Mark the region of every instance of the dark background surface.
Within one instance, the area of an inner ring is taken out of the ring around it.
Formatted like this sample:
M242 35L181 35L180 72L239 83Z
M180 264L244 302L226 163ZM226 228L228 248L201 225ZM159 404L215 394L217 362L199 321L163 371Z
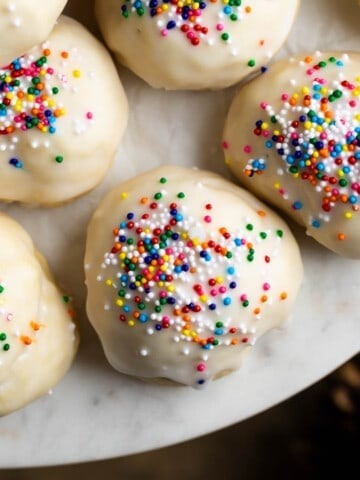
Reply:
M319 382L284 402L245 421L214 433L177 445L127 457L73 465L27 469L0 470L0 480L87 480L108 479L133 480L224 479L257 480L266 478L270 480L277 479L301 480L334 478L336 474L342 479L358 478L360 461L360 354Z

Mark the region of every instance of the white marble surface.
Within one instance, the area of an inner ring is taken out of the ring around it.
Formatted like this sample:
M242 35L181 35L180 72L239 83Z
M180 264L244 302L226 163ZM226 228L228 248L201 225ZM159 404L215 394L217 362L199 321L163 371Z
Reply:
M218 381L201 391L183 387L158 386L140 382L117 373L107 364L97 339L87 322L84 311L85 292L82 260L87 222L101 196L118 181L165 162L206 167L227 175L220 146L222 125L235 88L217 92L166 92L153 90L127 71L119 70L129 97L131 113L128 129L114 166L102 185L90 194L68 205L50 210L9 205L0 207L22 223L32 235L38 247L47 257L60 283L74 296L79 316L82 341L78 356L71 370L50 395L37 401L20 411L0 419L0 468L59 464L109 458L148 450L175 443L219 429L244 419L280 402L317 381L358 352L360 345L360 324L359 301L360 282L359 261L345 260L329 252L305 236L300 227L293 228L301 245L305 268L305 279L293 317L284 329L272 332L261 339L248 357L241 371ZM288 41L278 56L320 49L360 49L360 12L354 0L302 0L299 17ZM70 1L68 11L84 21L94 30L93 20L84 9L82 0Z

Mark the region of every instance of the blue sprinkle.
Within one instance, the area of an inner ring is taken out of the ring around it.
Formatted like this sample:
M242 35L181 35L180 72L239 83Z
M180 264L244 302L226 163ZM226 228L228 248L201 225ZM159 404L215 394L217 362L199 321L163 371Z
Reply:
M230 297L226 297L223 299L223 303L225 306L229 306L231 303L231 299Z

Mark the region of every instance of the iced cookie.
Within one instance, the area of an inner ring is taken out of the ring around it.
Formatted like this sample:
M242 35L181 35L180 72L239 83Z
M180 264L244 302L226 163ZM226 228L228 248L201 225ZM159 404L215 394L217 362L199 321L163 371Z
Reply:
M56 385L70 367L77 348L78 339L72 318L73 314L67 299L55 285L45 260L36 250L30 237L18 223L0 213L0 382L0 415L5 415L26 405L35 399L45 394Z
M53 205L68 201L92 189L103 179L113 160L126 125L128 109L126 98L115 67L107 50L81 25L68 17L62 16L47 41L0 69L0 199L34 204Z
M154 379L165 378L177 383L199 387L218 377L238 369L244 356L263 333L283 323L292 310L302 277L302 265L297 245L289 229L284 222L248 192L210 172L170 166L164 166L123 183L108 193L99 205L89 225L85 259L88 316L99 336L110 364L121 372L141 378Z
M143 0L96 0L96 12L99 24L106 42L119 61L137 74L152 86L170 89L216 89L229 86L239 81L246 76L257 71L267 64L286 39L296 16L298 8L298 0L249 0L245 2L238 0L227 1L223 0L185 1Z
M0 67L10 62L47 38L54 26L58 18L67 2L66 0L52 0L40 3L30 2L27 0L0 0L0 37L1 41L0 58Z
M360 258L360 219L359 210L360 174L360 53L318 53L284 60L275 64L264 74L240 89L232 104L226 121L223 144L228 165L243 184L254 193L280 208L306 228L308 234L333 251L348 257Z

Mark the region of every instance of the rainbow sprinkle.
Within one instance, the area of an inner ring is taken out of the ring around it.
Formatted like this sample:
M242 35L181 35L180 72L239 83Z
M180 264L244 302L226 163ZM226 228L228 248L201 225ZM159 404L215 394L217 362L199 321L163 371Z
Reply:
M326 78L327 69L332 68L342 69L345 61L331 57L313 64L309 57L304 60L305 73L311 80L311 86L304 86L291 92L283 92L281 96L281 107L276 110L264 100L259 107L266 117L259 117L254 126L253 134L263 140L264 150L274 151L282 160L285 171L295 179L301 180L312 186L319 196L319 213L310 219L311 226L318 229L326 215L339 205L346 207L345 217L351 219L354 212L359 211L360 180L360 76L354 80L343 79L330 84ZM244 173L249 177L263 174L268 166L265 158L251 158L245 168ZM294 211L304 208L304 201L299 198L291 201L291 207ZM279 179L274 185L280 195L287 201L288 196ZM244 146L245 153L251 153L251 146ZM339 240L343 240L344 236L340 234Z
M48 65L48 60L51 53L49 49L44 49L42 56L34 60L29 54L16 59L11 64L0 69L0 135L8 135L20 130L25 131L36 128L43 133L55 134L57 119L65 114L65 109L56 105L55 97L59 92L59 88L55 86L54 69Z
M231 317L231 307L238 304L241 309L249 311L255 320L260 318L263 304L286 300L287 291L275 292L269 279L264 278L258 288L259 292L256 296L248 291L242 265L254 263L266 273L266 265L270 265L272 252L259 257L257 247L260 243L265 246L270 239L280 242L283 237L283 230L258 230L249 217L237 232L230 231L224 226L211 232L209 226L213 221L213 205L210 201L203 205L203 215L199 221L188 214L186 203L186 192L169 193L164 187L168 180L163 176L159 181L159 190L154 192L151 197L144 196L138 199L133 211L128 211L113 229L113 244L104 257L101 274L96 278L109 289L109 295L118 312L118 322L129 328L143 328L150 336L169 328L173 335L174 344L191 342L197 344L200 351L210 351L220 346L252 345L255 341L255 332L241 327L241 319ZM202 361L195 366L198 377L195 386L202 386L206 381L205 372L207 368L206 361ZM253 216L265 217L267 213L260 211ZM128 194L124 192L119 201L127 200Z
M250 6L244 6L242 0L213 0L207 1L185 0L151 0L145 2L141 0L126 0L121 2L121 8L122 16L127 19L134 15L138 17L147 16L156 20L161 37L166 37L173 31L177 30L181 32L192 46L196 46L209 36L209 32L215 32L217 37L221 42L226 43L231 42L231 35L226 29L227 24L245 20L252 10ZM206 9L215 5L217 4L217 13L218 19L214 25L209 26L202 23L203 13ZM249 59L248 64L249 67L254 67L256 63L254 59Z

